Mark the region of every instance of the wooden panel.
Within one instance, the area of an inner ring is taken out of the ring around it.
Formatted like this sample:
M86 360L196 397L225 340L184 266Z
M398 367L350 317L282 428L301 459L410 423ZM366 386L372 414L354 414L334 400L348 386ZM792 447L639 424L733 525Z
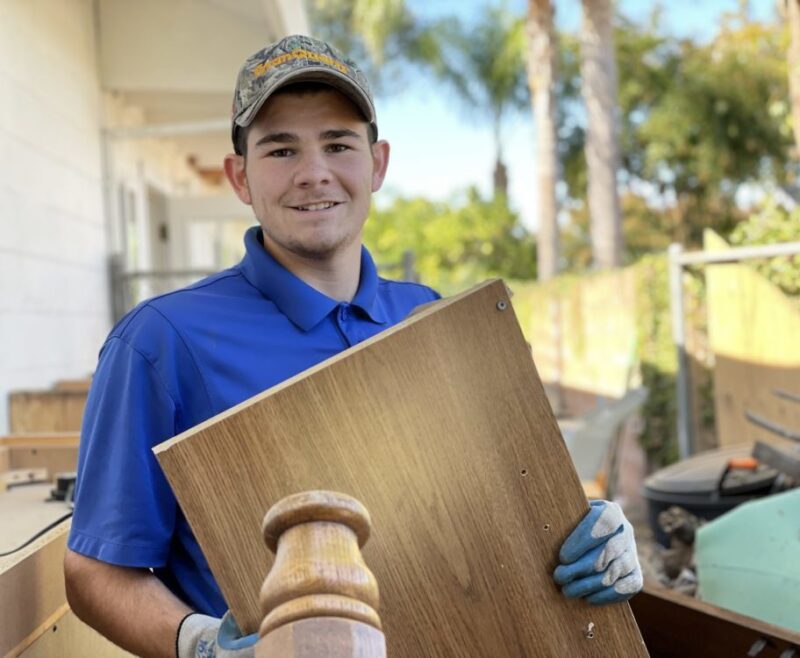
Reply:
M106 640L95 631L78 620L69 609L64 588L63 561L70 521L65 521L28 546L8 556L0 557L0 656L7 658L55 658L72 657L113 658L130 655ZM0 517L7 519L8 509L0 508ZM13 525L3 527L4 532L14 532ZM19 537L12 537L12 544L18 544L23 540ZM2 536L3 544L9 538Z
M494 281L426 309L401 324L159 446L155 449L232 610L246 631L255 631L261 619L256 596L272 559L259 534L262 517L272 504L292 493L318 488L355 495L371 512L375 530L363 553L381 588L381 612L390 655L400 658L436 657L637 656L647 655L627 604L597 608L563 598L551 579L559 546L588 508L502 282Z
M53 386L54 389L60 391L77 391L85 393L88 393L91 385L91 378L87 378L85 379L66 379L57 381Z
M59 473L76 471L77 462L77 454L79 442L79 434L75 432L63 433L41 433L16 434L0 436L0 472L13 469L45 468L51 478Z
M66 608L62 615L54 619L44 627L40 633L36 635L21 653L13 653L7 658L12 658L18 655L22 658L120 658L132 655L113 644L91 628L79 620L70 609Z
M69 523L65 521L33 543L10 556L0 557L0 655L5 656L24 642L66 604L63 574L63 560Z
M661 658L728 658L739 656L757 655L761 658L783 658L783 652L793 648L800 654L800 634L710 604L678 593L647 584L644 592L631 599L631 606L648 649L652 655ZM753 646L762 639L767 641L760 653L749 653Z
M9 394L9 425L11 433L42 432L75 432L80 431L83 411L87 395L85 391L64 390L66 391L13 392Z
M66 448L46 446L42 447L20 447L8 448L8 456L11 469L18 469L45 468L51 479L59 473L76 471L77 463L77 447Z

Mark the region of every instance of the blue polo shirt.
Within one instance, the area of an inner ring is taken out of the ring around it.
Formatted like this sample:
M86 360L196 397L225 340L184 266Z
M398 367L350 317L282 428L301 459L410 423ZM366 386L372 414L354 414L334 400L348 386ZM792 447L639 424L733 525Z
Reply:
M417 284L393 282L379 278L369 253L362 247L360 283L353 301L343 304L317 291L282 267L262 246L260 229L254 227L245 234L246 255L238 265L178 291L141 303L117 324L103 345L85 411L80 446L74 516L68 544L73 551L116 565L150 568L176 594L199 612L221 616L227 607L197 543L150 448L405 319L416 306L439 298L433 290Z

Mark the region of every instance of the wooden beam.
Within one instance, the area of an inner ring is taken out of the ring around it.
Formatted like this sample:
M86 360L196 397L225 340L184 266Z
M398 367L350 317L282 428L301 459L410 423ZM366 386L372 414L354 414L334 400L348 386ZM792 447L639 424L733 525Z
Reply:
M272 559L258 532L264 514L278 499L313 488L344 492L363 501L375 520L375 535L364 549L364 558L380 584L383 626L389 654L397 658L428 656L646 656L646 651L627 604L597 607L563 597L551 578L560 544L589 508L502 282L494 281L425 309L404 322L157 447L155 451L237 620L246 632L255 632L261 620L257 594Z
M12 447L35 448L45 447L78 448L80 436L78 432L27 432L0 436L0 447Z

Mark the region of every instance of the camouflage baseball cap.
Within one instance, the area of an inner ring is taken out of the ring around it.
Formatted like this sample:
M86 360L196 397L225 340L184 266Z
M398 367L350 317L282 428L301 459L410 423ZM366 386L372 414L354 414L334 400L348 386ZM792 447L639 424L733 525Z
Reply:
M369 85L362 71L353 62L327 43L304 35L291 35L265 47L247 59L238 75L232 109L232 142L237 150L237 132L240 127L246 127L250 125L267 99L278 89L291 83L302 82L318 82L330 85L347 96L363 114L373 131L373 136L377 139L377 127L374 105Z

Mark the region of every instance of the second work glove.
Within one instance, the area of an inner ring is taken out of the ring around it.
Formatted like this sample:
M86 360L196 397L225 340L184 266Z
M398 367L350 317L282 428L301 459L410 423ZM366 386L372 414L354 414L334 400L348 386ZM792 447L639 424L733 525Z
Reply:
M643 578L637 555L632 527L617 503L600 500L590 502L590 510L565 541L560 550L559 557L561 563L554 572L554 579L562 588L564 595L570 598L582 597L592 604L602 604L626 601L643 588Z
M179 629L177 640L177 658L253 658L258 634L243 636L230 612L226 612L222 619L196 613L192 614L185 618Z

